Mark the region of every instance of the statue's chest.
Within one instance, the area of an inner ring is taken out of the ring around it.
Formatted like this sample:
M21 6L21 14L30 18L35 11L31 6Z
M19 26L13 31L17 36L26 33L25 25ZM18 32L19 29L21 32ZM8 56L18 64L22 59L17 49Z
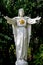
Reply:
M17 21L17 34L20 35L26 35L27 31L27 25L28 27L27 23L27 19L23 18L18 18Z
M17 26L24 27L28 26L27 25L27 20L23 18L19 18L18 20L17 18Z

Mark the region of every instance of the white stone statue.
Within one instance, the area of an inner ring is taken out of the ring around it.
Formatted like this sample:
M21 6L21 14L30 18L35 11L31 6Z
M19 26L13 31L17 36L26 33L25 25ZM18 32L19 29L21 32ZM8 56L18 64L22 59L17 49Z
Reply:
M16 56L17 58L16 65L28 65L27 61L26 63L27 57L27 50L29 45L31 33L31 25L36 23L39 22L40 18L41 20L41 17L37 17L32 19L30 17L24 16L24 9L22 7L20 10L19 8L18 16L13 18L9 18L8 16L4 17L7 21L7 23L12 24L13 31L14 37L16 48Z

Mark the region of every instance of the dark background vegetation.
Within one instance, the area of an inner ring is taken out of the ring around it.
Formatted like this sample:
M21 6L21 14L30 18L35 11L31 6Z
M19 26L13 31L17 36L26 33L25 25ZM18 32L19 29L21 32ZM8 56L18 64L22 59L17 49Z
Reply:
M16 56L15 47L14 39L12 29L12 25L9 25L6 20L5 20L3 16L8 16L12 18L18 15L18 9L20 8L24 8L25 12L25 15L32 17L30 18L35 18L37 16L41 16L42 17L39 23L38 23L34 25L32 25L32 33L30 43L30 45L28 49L28 55L27 60L29 64L30 65L34 65L32 64L37 65L43 65L43 0L0 0L0 65L9 65L10 64L14 65L16 60Z

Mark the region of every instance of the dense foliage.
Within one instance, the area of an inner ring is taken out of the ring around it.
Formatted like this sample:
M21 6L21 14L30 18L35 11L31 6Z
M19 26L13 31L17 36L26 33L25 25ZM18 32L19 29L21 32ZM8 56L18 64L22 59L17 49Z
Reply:
M40 23L33 25L32 26L32 33L30 42L30 46L28 50L28 60L27 60L29 63L29 65L33 65L31 64L38 65L43 65L43 1L41 0L0 0L0 65L6 64L4 65L8 64L7 65L11 63L12 64L14 64L16 60L15 51L15 46L13 36L12 30L12 26L7 23L3 16L8 16L12 18L13 17L18 15L18 9L20 8L24 8L25 12L25 15L32 17L30 18L35 18L37 16L41 16L42 17Z

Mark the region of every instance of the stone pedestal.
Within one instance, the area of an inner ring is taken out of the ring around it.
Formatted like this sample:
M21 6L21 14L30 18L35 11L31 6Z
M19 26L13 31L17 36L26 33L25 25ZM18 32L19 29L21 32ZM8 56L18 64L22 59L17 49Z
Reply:
M16 61L15 65L27 65L29 64L25 61L23 60L19 60L17 61Z

